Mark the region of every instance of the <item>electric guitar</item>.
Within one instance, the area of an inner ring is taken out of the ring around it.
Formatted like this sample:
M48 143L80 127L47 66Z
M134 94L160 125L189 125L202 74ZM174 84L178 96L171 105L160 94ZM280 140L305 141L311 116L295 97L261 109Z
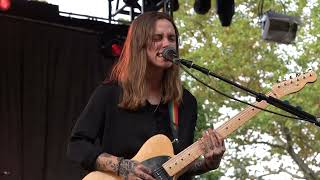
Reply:
M206 152L202 151L201 140L195 142L187 148L175 156L172 144L169 138L164 135L159 134L148 139L143 145L138 152L132 159L140 162L151 169L155 178L160 180L175 180L181 173L184 168ZM278 99L286 95L300 91L307 83L316 81L317 75L312 71L298 76L298 77L284 81L273 86L271 91L265 95L274 97ZM261 110L250 106L248 107L226 122L216 129L221 136L225 139L230 134L243 125ZM113 173L109 173L97 171L94 171L85 176L83 180L121 180L122 178ZM266 101L255 102L254 105L263 109L265 109L268 105Z

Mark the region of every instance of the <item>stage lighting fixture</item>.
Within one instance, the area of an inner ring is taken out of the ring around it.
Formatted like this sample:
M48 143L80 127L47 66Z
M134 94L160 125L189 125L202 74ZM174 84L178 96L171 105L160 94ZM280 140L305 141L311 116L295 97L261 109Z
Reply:
M113 43L111 46L111 51L113 56L115 57L119 57L120 56L122 51L123 45L118 43Z
M100 51L105 58L115 57L118 58L121 54L124 42L124 40L120 39L111 39L105 42L101 42Z
M217 14L218 14L221 25L227 27L225 26L230 26L232 19L233 16L235 11L235 7L234 0L217 0L216 3Z
M134 8L139 8L140 10L141 6L138 4L137 0L123 0L124 3L128 6Z
M276 13L270 10L265 13L264 14L261 20L262 26L262 38L265 40L272 41L280 43L289 44L293 42L296 36L296 33L298 29L298 25L301 23L299 17L284 15L285 14Z
M210 11L211 5L211 0L195 0L194 3L194 9L197 14L199 14L203 15L207 13L208 13L209 9Z
M7 11L11 6L11 0L0 0L0 10L3 11Z
M168 1L171 1L171 5L172 11L177 11L179 8L179 4L178 0L143 0L144 8L144 12L153 11L158 11L162 8L163 8L165 3L168 3Z

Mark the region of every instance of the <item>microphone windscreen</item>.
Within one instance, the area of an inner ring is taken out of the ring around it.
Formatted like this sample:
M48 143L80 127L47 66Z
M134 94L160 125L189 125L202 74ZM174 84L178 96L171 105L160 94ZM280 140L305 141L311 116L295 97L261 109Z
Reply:
M172 60L175 58L177 58L177 53L175 48L173 47L167 46L169 47L167 47L163 50L162 55L165 59L173 61Z
M211 0L195 0L194 5L194 9L196 13L204 15L204 14L208 13L209 9L210 11L211 5Z

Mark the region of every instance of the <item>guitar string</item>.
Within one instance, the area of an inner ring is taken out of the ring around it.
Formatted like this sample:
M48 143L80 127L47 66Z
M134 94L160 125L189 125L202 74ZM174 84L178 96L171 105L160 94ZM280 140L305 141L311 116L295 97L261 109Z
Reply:
M246 116L247 116L248 113L253 110L259 110L259 109L251 107L245 107L247 108L232 118L230 119L238 119L243 120L242 118ZM175 163L179 161L178 156L184 156L188 155L185 151L189 150L189 149L193 151L197 150L192 147L197 145L197 143L195 143L193 144L188 148L187 148L181 152L181 155L180 153L175 157L174 157L167 161L167 162L169 161L173 161L173 163ZM232 121L228 121L221 126L218 128L224 129L224 128L229 126L232 122L233 123ZM166 163L164 164L165 168L167 166ZM256 104L260 104L258 101ZM196 142L198 142L197 140ZM193 154L192 152L191 154Z
M189 154L186 154L186 151L190 149L190 151L195 151L196 149L192 147L195 146L196 146L198 141L197 141L193 144L188 148L187 148L181 152L181 155L180 153L175 157L174 157L167 161L173 161L173 163L175 163L179 161L178 156L185 156ZM256 110L260 110L256 108L252 108L248 107L243 111L241 111L243 112L237 115L230 119L238 119L243 120L242 118L247 115L251 110L252 112L252 109ZM229 126L229 125L234 122L230 121L227 121L226 123L219 127L219 128L224 129L224 128ZM164 166L167 166L165 162ZM191 154L193 154L192 152Z
M156 173L157 171L158 175L160 175L161 178L163 178L163 176L167 178L165 179L169 179L166 177L171 177L162 166L158 168L157 167Z
M169 161L173 161L173 163L177 163L179 161L178 156L184 156L188 155L185 151L190 149L190 151L196 151L196 149L192 147L195 146L196 146L198 141L197 141L193 144L188 148L187 148L181 152L181 155L180 153L175 157L174 157L167 161L167 162ZM242 118L246 116L247 116L248 113L253 110L258 110L260 109L248 107L240 113L235 116L232 118L230 119L238 119L243 120ZM224 128L229 126L229 125L234 122L230 121L227 121L226 123L219 127L219 128L224 129ZM256 104L260 104L258 101ZM168 165L164 164L165 167ZM192 154L194 153L190 153L188 154Z
M161 178L162 175L165 175L163 171L165 171L161 168L157 168L156 173L158 176L159 174Z
M259 111L255 113L257 113L261 111L262 110L254 107L246 107L246 109L230 119L236 119L243 120L242 118L248 115L246 114L250 112L251 111L255 110ZM227 121L227 122L222 125L223 126L217 127L223 129L227 127L234 122L230 121ZM174 157L167 161L172 161L177 162L177 157ZM254 105L256 105L260 108L262 108L258 106L260 103L260 102L258 102ZM181 156L183 156L184 152L183 150L181 153ZM162 174L164 173L160 171L161 175ZM257 114L254 114L251 118ZM270 94L273 92L270 92L268 93L267 94L271 93ZM245 122L247 121L243 122L241 123L247 123ZM188 148L184 150L190 149ZM180 154L179 152L178 156ZM159 172L158 169L157 172ZM191 148L192 144L190 147ZM165 163L164 165L166 166ZM194 144L196 144L195 142Z
M301 119L301 118L293 116L291 116L279 113L265 109L262 109L258 107L256 107L252 104L246 102L233 97L226 94L218 90L207 84L206 83L195 76L184 67L182 66L180 66L183 70L193 78L199 82L200 83L212 90L218 93L235 101L237 101L250 106L254 107L263 111L267 112L281 116L288 118L295 119L299 119L297 120ZM312 74L307 75L310 76L312 76Z
M242 121L243 119L242 118L246 116L247 116L248 113L250 113L250 111L255 110L260 111L262 110L252 107L248 106L250 107L246 107L246 109L245 109L235 116L231 118L230 121L225 122L225 123L218 127L220 129L224 129L228 127L229 127L230 124L234 122L232 121L231 120L232 119L240 119ZM256 105L260 104L260 102L257 102ZM272 94L270 93L272 92L268 93L268 94ZM257 111L256 113L258 113Z
M197 150L196 149L195 147L199 147L198 146L199 141L197 141L191 145L187 148L180 152L180 153L173 157L163 164L163 166L168 168L169 167L168 163L171 164L169 163L173 164L178 163L179 160L181 156L183 157L187 157L195 153L190 153ZM193 158L194 158L194 156L190 156ZM187 159L189 159L188 157ZM189 152L190 151L192 152Z

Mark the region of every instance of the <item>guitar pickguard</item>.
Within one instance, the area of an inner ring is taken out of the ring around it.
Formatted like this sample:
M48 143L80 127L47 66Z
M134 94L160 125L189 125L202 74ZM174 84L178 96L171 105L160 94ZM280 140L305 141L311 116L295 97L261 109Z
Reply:
M158 156L146 160L141 163L146 166L152 170L153 174L154 177L158 180L173 180L173 178L169 176L165 170L163 169L162 164L166 162L170 157L168 156Z

